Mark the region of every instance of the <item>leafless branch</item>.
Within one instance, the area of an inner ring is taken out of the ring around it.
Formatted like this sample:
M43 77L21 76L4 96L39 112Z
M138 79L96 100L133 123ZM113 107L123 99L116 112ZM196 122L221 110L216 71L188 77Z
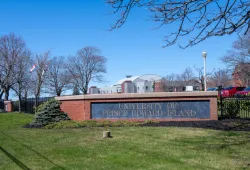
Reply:
M79 90L80 89L85 95L87 92L90 81L94 81L101 82L103 79L102 73L106 73L106 65L107 59L104 57L99 55L100 51L98 48L94 47L86 47L84 48L83 48L78 51L76 56L70 56L68 60L67 69L71 75L73 80L73 84L75 84Z
M239 77L243 83L243 84L250 85L250 32L249 30L247 34L242 36L237 40L233 43L232 49L228 51L226 55L221 58L224 63L227 64L228 67L233 75Z
M165 38L166 44L162 47L166 47L176 43L181 44L177 41L182 37L187 36L189 40L183 44L186 45L178 45L182 48L186 48L197 44L205 40L210 37L217 36L221 36L234 33L235 32L239 32L243 29L246 33L250 26L250 0L180 0L119 0L106 0L106 3L110 5L114 10L113 14L118 15L118 18L114 24L115 25L111 25L111 30L119 28L126 22L131 11L134 9L142 8L147 10L151 15L152 21L159 23L159 27L162 27L166 25L171 25L178 26L177 30L170 33Z

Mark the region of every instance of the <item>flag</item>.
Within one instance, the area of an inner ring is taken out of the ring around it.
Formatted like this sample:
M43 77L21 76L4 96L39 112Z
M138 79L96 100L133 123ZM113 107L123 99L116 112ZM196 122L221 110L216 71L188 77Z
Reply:
M35 63L30 70L31 73L34 69L35 69L36 65Z
M42 77L44 74L45 70L42 71Z

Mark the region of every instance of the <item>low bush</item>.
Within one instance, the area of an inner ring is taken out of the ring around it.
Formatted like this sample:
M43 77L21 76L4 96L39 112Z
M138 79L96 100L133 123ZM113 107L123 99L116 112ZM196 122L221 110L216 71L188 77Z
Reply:
M240 113L243 111L249 112L250 110L250 102L249 98L245 97L241 97L243 98L225 98L222 100L222 104L220 100L219 99L217 103L218 109L218 111L221 111L221 106L223 109L223 117L234 118L240 117Z
M38 112L36 114L34 120L29 124L32 126L44 126L49 124L52 123L68 120L70 120L70 119L67 114L61 111L60 108L60 102L54 99L50 99L52 100L47 101L37 108Z
M250 112L250 99L246 100L244 100L241 102L241 106L243 110L248 111Z
M240 103L235 99L225 99L227 100L223 101L223 114L228 117L231 118L237 118L235 117L239 116L240 110ZM227 107L224 107L225 106Z

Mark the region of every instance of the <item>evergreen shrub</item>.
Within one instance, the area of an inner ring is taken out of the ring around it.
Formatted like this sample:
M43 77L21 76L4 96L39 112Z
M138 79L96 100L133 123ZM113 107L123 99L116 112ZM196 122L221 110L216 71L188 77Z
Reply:
M60 102L54 99L50 99L49 101L45 102L40 106L37 109L38 112L36 114L34 120L29 124L32 126L44 126L49 124L52 123L68 120L70 120L70 119L67 114L62 111L61 112L60 106Z

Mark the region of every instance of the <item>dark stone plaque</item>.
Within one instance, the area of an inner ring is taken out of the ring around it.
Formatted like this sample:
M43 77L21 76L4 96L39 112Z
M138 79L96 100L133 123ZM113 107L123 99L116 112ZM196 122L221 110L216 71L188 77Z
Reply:
M134 119L139 118L137 119L148 118L210 118L210 103L208 99L204 101L176 101L154 102L134 102L100 103L91 103L91 118L101 119L104 118L123 118Z

